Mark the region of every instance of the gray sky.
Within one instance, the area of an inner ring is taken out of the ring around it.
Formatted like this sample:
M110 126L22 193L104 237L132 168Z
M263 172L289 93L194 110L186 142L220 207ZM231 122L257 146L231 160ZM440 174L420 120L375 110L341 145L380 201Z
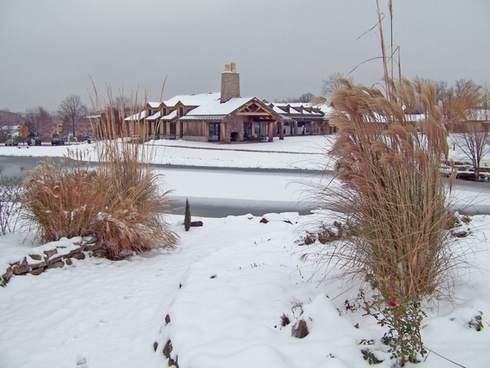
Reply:
M90 77L94 82L100 94L106 95L106 85L110 85L115 96L123 89L126 95L137 92L141 100L146 93L150 101L160 101L163 80L167 77L162 99L168 99L175 95L219 91L221 74L226 63L234 61L240 74L241 94L275 101L307 93L320 94L323 80L335 72L346 74L360 64L352 75L356 82L371 84L380 80L382 70L380 60L364 62L380 55L378 31L372 31L359 38L377 23L376 0L90 0L0 0L0 109L5 108L18 112L40 105L51 111L56 110L63 99L70 94L79 94L87 106L91 107L90 96L94 95ZM459 79L471 79L480 84L490 80L490 0L394 0L394 43L400 46L402 70L405 76L411 78L416 76L451 83ZM388 0L379 0L386 14ZM383 26L389 34L388 16Z

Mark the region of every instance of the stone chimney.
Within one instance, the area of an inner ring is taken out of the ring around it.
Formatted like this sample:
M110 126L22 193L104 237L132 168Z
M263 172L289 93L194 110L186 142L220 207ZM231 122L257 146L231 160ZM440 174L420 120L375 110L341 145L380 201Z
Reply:
M226 102L232 98L240 97L239 73L236 72L236 65L235 61L225 65L225 70L222 74L221 83L221 97L220 102L222 103Z

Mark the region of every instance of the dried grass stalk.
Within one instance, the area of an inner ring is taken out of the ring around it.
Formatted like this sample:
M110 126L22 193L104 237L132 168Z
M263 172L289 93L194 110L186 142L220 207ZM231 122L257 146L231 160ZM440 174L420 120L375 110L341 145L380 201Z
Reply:
M416 81L403 80L397 84L393 82L396 99L386 99L378 89L344 84L344 88L336 91L333 96L334 111L330 121L338 130L338 136L331 153L337 160L338 176L343 184L344 191L335 194L334 200L336 207L342 209L357 226L355 239L337 250L336 256L345 259L346 272L367 278L374 283L386 300L396 299L401 302L419 300L438 291L451 265L451 259L446 239L449 216L446 200L447 195L440 169L441 161L447 158L447 135L443 124L440 108L435 102L435 87ZM404 109L416 105L423 109L426 119L418 124L406 120Z
M99 111L104 111L104 117L96 128L97 141L95 148L99 163L95 169L84 168L84 153L76 150L69 152L70 159L59 165L47 160L33 171L24 184L24 204L28 214L28 219L38 225L41 240L45 242L58 240L62 237L85 236L90 235L95 236L107 252L107 256L112 259L120 259L133 253L175 245L179 238L165 221L163 214L169 205L168 192L161 191L160 175L156 174L149 164L153 153L152 146L136 144L125 138L134 134L133 127L121 123L119 116L124 116L124 108L114 106L111 91L108 90L108 103L101 106L98 97L95 108ZM67 162L75 163L70 166Z

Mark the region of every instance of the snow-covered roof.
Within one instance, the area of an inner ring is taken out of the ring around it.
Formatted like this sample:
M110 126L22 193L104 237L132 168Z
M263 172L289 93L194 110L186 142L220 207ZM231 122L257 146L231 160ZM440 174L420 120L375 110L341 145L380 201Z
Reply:
M180 101L183 105L190 106L199 106L207 102L212 101L219 101L221 94L218 92L211 93L206 93L186 95L179 95L175 96L168 100L164 101L165 106L175 106Z
M161 120L169 121L177 117L177 112L178 111L174 110L173 111L166 115L161 118Z
M272 105L274 110L275 111L282 116L288 116L293 118L299 118L303 117L310 118L323 118L324 113L318 106L314 106L309 103L273 103L268 106Z
M469 118L476 121L485 122L489 122L490 120L490 110L488 109L475 109L470 112L469 113Z
M131 115L125 118L124 120L127 121L131 121L138 120L146 118L147 114L146 110L142 111L133 115Z
M151 108L159 108L159 107L161 103L162 102L147 102L147 103L150 107Z
M219 121L225 118L226 118L227 114L207 114L205 115L190 115L192 116L187 115L181 118L181 120L185 121L200 120L198 121L207 120Z
M284 103L284 105L288 105L294 108L307 107L311 107L313 106L309 103L303 102L292 102L288 103Z
M193 116L211 116L220 115L224 117L254 99L253 97L247 97L245 98L233 98L224 103L220 103L220 100L216 100L207 102L196 108L192 110L186 114L185 118Z
M282 108L278 106L273 104L269 104L268 106L274 110L277 114L281 115L285 114L286 111Z
M327 104L322 104L318 105L314 105L314 107L316 107L320 109L325 115L326 116L330 115L332 113L333 109L333 107Z
M158 112L146 118L146 120L157 120L159 117L160 119L161 113L159 110Z
M467 118L468 119L472 121L479 122L490 122L490 110L480 109L473 109L475 110L468 111ZM415 122L419 122L425 120L427 116L423 113L416 113L414 114L406 114L405 116L406 120Z
M289 111L292 113L296 113L304 115L317 115L321 116L321 112L320 114L317 110L317 112L313 112L313 113L309 110L302 107L293 107L292 110Z
M405 119L406 121L415 122L419 122L425 120L426 118L425 114L418 113L412 114L406 113L405 115Z

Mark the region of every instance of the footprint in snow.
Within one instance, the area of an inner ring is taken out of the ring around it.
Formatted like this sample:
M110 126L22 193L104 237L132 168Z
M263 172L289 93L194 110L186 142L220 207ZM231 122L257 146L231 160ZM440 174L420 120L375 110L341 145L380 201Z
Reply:
M88 360L84 357L78 356L77 359L76 364L76 368L88 368L87 361Z

